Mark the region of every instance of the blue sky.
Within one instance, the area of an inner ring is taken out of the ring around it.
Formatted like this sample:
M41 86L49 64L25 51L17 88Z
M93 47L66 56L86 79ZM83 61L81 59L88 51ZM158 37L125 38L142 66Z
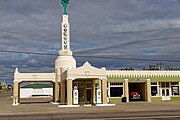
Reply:
M68 7L68 13L71 25L71 48L77 61L77 66L81 66L85 61L89 61L93 66L100 67L105 67L108 69L119 69L125 67L133 67L139 69L150 64L155 64L156 61L136 60L99 58L85 57L81 58L76 56L109 57L116 58L145 59L151 59L160 60L158 62L166 60L180 60L180 0L103 0L70 0L70 3ZM63 10L62 5L60 5L60 0L0 0L0 50L11 51L19 51L34 52L52 54L57 54L60 49L60 29L61 17ZM21 72L54 72L54 62L57 56L39 55L0 52L0 81L8 81L8 83L12 83L14 70L17 66ZM165 64L179 66L179 62L170 62L166 61Z

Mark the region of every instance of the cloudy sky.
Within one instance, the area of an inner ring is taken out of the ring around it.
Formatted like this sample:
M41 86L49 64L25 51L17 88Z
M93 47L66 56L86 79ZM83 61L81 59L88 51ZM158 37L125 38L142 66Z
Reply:
M68 7L68 13L71 25L71 48L77 61L77 66L81 66L85 61L89 61L93 66L100 67L105 67L108 69L118 69L126 67L132 67L140 69L150 64L155 64L162 61L169 65L180 66L180 0L70 0L70 3ZM12 83L14 70L17 66L20 72L54 72L54 62L60 49L60 29L61 17L63 10L60 0L0 0L0 81L7 81L8 83ZM20 53L18 52L39 53L43 54L34 54Z

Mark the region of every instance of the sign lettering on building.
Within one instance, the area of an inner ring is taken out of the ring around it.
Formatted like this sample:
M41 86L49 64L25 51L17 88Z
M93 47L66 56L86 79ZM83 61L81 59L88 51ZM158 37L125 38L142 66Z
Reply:
M62 41L63 46L63 50L68 50L69 49L68 44L69 35L68 34L68 24L66 23L64 25L63 23L62 34L63 43Z

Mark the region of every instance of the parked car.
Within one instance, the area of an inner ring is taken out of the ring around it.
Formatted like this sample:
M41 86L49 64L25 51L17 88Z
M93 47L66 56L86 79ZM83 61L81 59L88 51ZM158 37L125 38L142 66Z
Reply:
M140 94L137 92L131 92L130 94L130 98L133 100L140 100L141 98Z

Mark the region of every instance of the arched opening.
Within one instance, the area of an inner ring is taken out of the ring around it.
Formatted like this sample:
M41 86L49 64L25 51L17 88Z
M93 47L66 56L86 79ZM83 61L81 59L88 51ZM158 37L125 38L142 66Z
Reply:
M20 104L24 104L41 103L49 103L53 101L54 97L54 82L49 81L48 83L47 81L45 82L41 81L37 82L38 81L33 82L29 82L25 81L27 82L20 82L19 85L19 91L18 89L19 95L19 102Z

